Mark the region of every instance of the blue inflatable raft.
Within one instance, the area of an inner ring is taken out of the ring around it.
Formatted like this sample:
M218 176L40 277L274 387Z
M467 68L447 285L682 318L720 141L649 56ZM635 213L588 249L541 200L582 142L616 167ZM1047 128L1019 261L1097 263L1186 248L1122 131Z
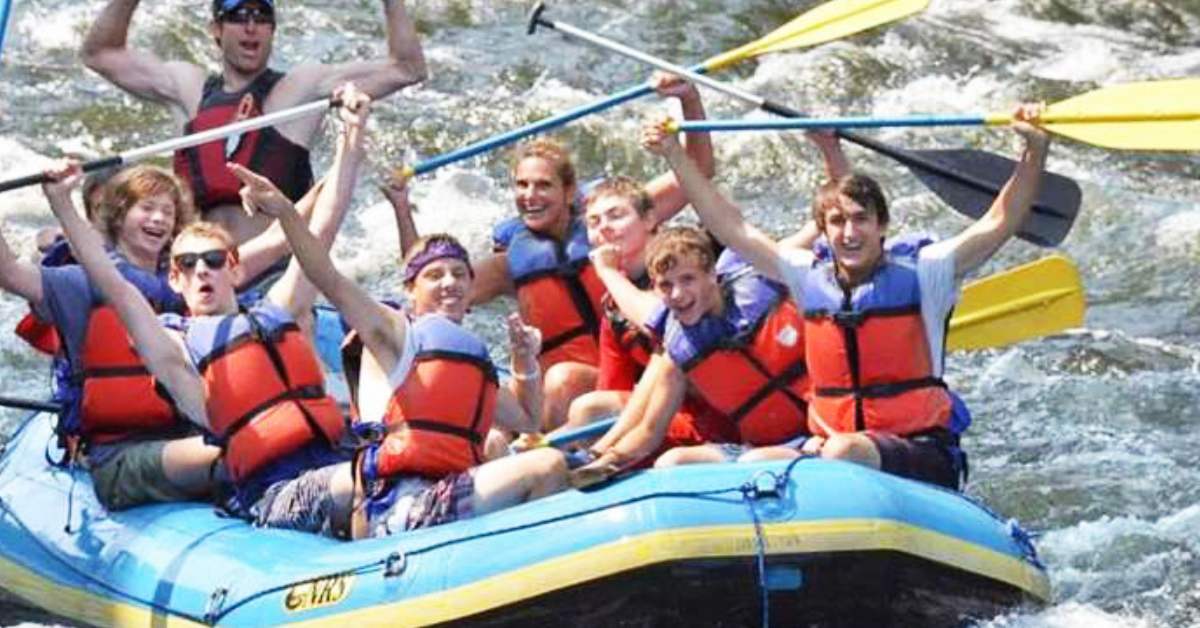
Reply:
M710 626L844 624L948 625L990 616L1017 605L1043 603L1050 593L1047 577L1023 531L961 495L851 465L817 460L751 465L708 465L640 472L593 491L571 491L491 515L385 539L345 542L294 532L257 529L198 503L147 506L112 515L98 505L87 473L54 467L53 416L33 414L7 444L0 463L0 584L11 593L54 614L87 624L160 626L206 624L260 626L293 623L346 626L371 625L706 625Z

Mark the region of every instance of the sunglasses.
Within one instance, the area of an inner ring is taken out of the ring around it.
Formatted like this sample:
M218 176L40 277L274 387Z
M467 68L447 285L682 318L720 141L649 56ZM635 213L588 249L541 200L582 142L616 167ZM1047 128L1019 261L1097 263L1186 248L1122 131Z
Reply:
M219 20L224 23L245 24L252 22L256 24L265 24L272 25L276 22L272 11L256 7L242 7L236 10L220 14Z
M172 260L176 267L185 271L193 271L201 259L209 269L216 270L224 268L229 258L229 252L224 249L215 249L198 253L191 252L175 255Z

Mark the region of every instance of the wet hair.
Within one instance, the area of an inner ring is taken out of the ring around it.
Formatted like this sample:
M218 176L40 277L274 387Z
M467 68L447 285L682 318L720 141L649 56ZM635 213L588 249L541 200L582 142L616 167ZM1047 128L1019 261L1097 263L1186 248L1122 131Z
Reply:
M511 173L515 176L518 165L527 158L540 158L550 163L563 186L573 186L576 182L576 173L570 156L566 149L559 143L545 138L541 138L520 144L513 152L511 164Z
M695 227L687 226L674 226L662 230L646 247L646 263L647 271L652 278L657 278L674 268L684 259L693 260L704 272L713 272L715 265L715 257L713 241L707 232Z
M171 235L177 236L185 226L192 222L194 215L194 206L190 188L172 173L162 168L148 165L137 165L117 172L105 185L105 191L100 209L100 217L104 232L111 242L116 243L121 227L130 208L145 198L163 193L168 194L175 206L175 219Z
M439 259L458 259L464 262L471 276L475 275L467 251L455 237L446 233L434 233L419 238L406 253L403 258L404 276L403 282L406 287L411 287L422 269L430 263Z
M603 180L591 187L585 198L585 208L602 197L613 196L629 200L634 207L638 215L643 219L649 218L654 205L649 194L641 183L629 177L623 176L615 176Z
M828 209L838 206L839 198L844 195L874 215L881 226L888 224L890 218L886 199L878 182L870 176L859 173L851 173L821 184L818 188L812 210L814 219L820 231L825 230L825 215Z
M234 239L227 229L218 223L206 221L196 221L189 224L178 232L172 245L172 255L182 241L190 237L212 239L221 242L223 248L229 252L232 260L236 261L238 257L238 249Z
M104 187L121 169L114 167L109 167L93 171L85 176L81 188L86 218L90 222L95 222L103 204ZM93 203L93 197L99 191L100 197Z

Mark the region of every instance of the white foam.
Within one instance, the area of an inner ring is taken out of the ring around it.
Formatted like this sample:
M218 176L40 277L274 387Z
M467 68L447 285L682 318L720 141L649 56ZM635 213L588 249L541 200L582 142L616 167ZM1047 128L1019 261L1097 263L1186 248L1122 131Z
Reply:
M1072 602L1054 606L1038 613L1021 615L1007 615L979 624L979 628L1149 628L1155 624L1149 619L1131 617L1127 615L1110 613L1089 604L1081 604Z

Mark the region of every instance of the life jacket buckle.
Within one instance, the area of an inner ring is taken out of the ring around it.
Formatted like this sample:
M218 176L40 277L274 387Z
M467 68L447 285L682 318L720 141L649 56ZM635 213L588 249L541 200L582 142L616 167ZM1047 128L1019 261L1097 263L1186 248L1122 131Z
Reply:
M840 311L833 314L832 318L839 327L853 329L860 327L865 319L865 312L844 311Z

